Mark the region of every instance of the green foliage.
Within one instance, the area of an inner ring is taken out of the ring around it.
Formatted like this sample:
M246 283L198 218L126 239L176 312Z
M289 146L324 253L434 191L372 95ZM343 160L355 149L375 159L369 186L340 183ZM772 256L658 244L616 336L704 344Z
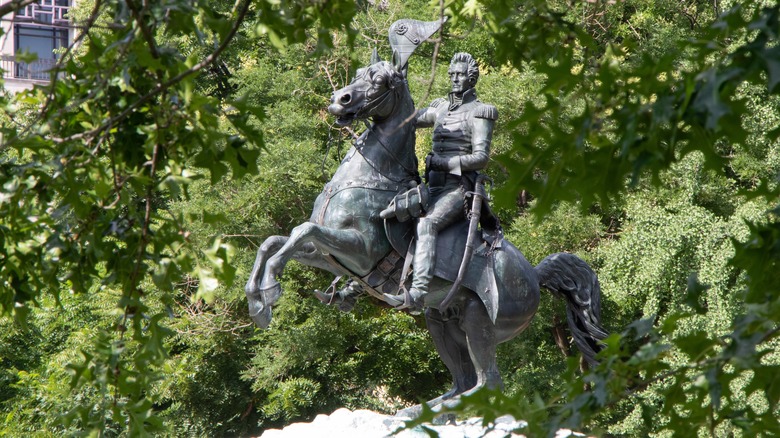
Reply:
M604 12L587 18L601 20L598 32L571 13L559 15L554 6L535 3L534 14L516 14L507 2L487 2L482 17L497 25L492 29L499 42L499 57L519 67L530 66L545 75L544 104L529 108L509 125L521 128L509 153L499 159L516 172L505 187L504 202L511 202L519 187L531 189L542 212L551 211L552 224L525 227L552 244L569 239L570 250L577 250L582 220L564 227L554 200L574 199L587 208L595 200L615 213L607 216L618 221L613 238L602 240L588 258L598 266L604 294L604 316L618 320L611 328L630 327L622 335L609 338L601 366L582 376L590 390L577 383L576 367L569 367L571 383L553 390L561 399L548 398L549 390L535 389L552 402L536 403L498 396L498 400L477 399L463 403L489 416L492 406L510 404L521 408L509 411L523 418L538 418L545 426L531 425L532 433L545 433L563 426L639 435L658 433L725 435L771 433L777 430L773 379L767 376L778 358L766 354L776 344L775 317L766 313L778 300L774 262L776 214L766 216L767 209L777 201L776 168L771 165L776 149L776 107L769 109L776 98L773 64L777 62L777 6L765 9L755 5L732 9L716 20L713 15L699 14L689 30L676 30L645 2L625 2L611 10L608 4L594 6ZM537 258L534 240L511 233L521 246L529 240L529 254ZM656 38L669 48L686 43L688 50L669 50L652 41ZM750 203L741 194L764 198ZM623 28L637 31L635 37L621 33ZM551 415L539 417L540 408Z
M615 201L613 194L623 192L628 181L636 183L644 171L656 175L676 160L679 152L701 151L709 168L718 169L724 164L719 149L712 147L727 136L732 144L742 142L747 134L739 119L725 115L744 113L744 101L732 96L740 83L766 84L760 72L771 67L772 51L770 42L774 37L773 23L776 19L773 10L756 10L754 21L746 21L741 11L731 11L716 26L697 28L678 40L666 40L665 44L678 48L662 56L646 51L633 40L609 43L602 51L590 34L542 2L535 2L533 14L515 16L508 2L488 2L486 18L503 50L497 51L498 62L507 62L519 69L530 67L547 78L540 93L546 98L542 106L526 107L525 112L509 124L527 129L527 135L515 135L513 153L499 157L500 161L515 171L502 192L505 203L520 188L526 188L540 196L539 208L547 210L554 199L582 199L587 206L596 201L606 207ZM727 38L746 42L735 49L707 43ZM536 169L545 169L545 178L536 178ZM592 51L598 54L593 58L582 58ZM747 35L743 29L755 29L756 33ZM718 56L714 65L709 61ZM773 88L771 76L768 85Z
M46 397L47 379L56 374L70 386L75 404L64 398L52 403L48 418L51 430L125 432L133 435L166 430L157 411L162 398L152 390L164 378L161 370L169 359L173 307L179 294L177 285L189 277L198 293L186 295L183 300L212 299L220 283L231 286L236 271L230 260L234 250L217 238L199 237L190 241L191 233L184 228L188 219L171 208L171 203L188 194L188 185L200 178L201 167L214 183L229 173L236 178L257 172L258 155L265 143L255 121L264 117L260 107L235 94L221 101L196 91L195 80L199 73L210 67L251 17L249 1L215 9L201 4L114 2L96 1L83 17L84 32L79 35L80 49L66 51L55 69L58 75L51 85L18 94L4 106L2 155L0 241L3 247L0 262L0 309L7 316L14 316L20 330L27 330L31 308L44 302L48 311L62 306L63 293L88 294L116 309L111 315L102 315L92 333L72 346L76 354L63 364L14 358L14 366L45 372L16 374L29 384L30 399ZM184 40L207 49L187 56L176 44ZM319 10L294 10L296 23L314 19ZM274 8L266 10L262 20L272 21L291 11ZM11 424L38 424L36 413ZM9 392L3 404L11 407L16 399ZM202 217L208 222L214 213L205 212ZM344 23L332 18L329 25ZM69 323L84 323L78 318Z
M580 208L567 203L560 203L545 217L544 222L533 216L526 214L517 217L506 234L507 238L521 248L527 259L534 265L550 254L558 252L567 252L590 251L599 244L602 238L608 230L602 223L598 214L584 215L579 213Z
M387 57L386 30L397 17L439 18L439 2L146 2L81 2L72 15L83 29L76 46L63 52L52 84L0 99L0 410L5 420L0 434L14 436L106 435L245 436L342 407L390 411L442 393L449 382L420 319L378 308L366 299L350 314L341 314L314 301L308 291L329 285L330 276L291 263L282 281L285 289L269 331L256 331L248 318L242 287L260 241L307 220L313 200L344 153L352 133L334 129L325 111L332 89L344 86L375 45ZM445 3L449 18L439 46L424 44L410 62L410 86L419 107L449 91L444 73L453 52L470 51L481 63L480 99L499 108L490 173L506 235L535 263L551 252L575 251L597 269L602 284L605 325L611 332L600 366L583 373L562 332L562 303L550 296L543 297L539 314L521 340L501 346L506 395L484 392L465 399L463 410L490 418L507 412L529 421L528 435L546 435L563 426L601 434L746 436L778 434L778 246L777 173L780 163L778 99L778 5L634 0L603 2L457 0ZM417 147L421 157L430 147L430 133L420 132ZM523 189L531 200L529 211L518 194Z
M268 400L261 410L263 426L278 426L289 421L309 418L317 413L330 412L344 406L354 409L366 408L389 412L405 406L419 398L434 397L447 375L427 335L410 316L376 308L371 303L361 303L352 313L342 314L304 297L302 293L284 296L276 310L272 330L257 333L254 339L259 347L249 369L243 374L243 378L252 382L253 388L261 397ZM288 291L306 287L298 281L296 285L285 282ZM285 277L301 277L294 270Z

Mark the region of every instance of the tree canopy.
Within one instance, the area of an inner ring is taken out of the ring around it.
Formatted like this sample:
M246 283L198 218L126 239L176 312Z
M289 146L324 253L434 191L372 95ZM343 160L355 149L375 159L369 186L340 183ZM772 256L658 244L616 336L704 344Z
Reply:
M597 368L582 370L563 328L561 303L546 296L531 328L499 351L507 388L504 394L484 392L466 400L466 408L487 418L509 412L530 422L526 434L545 435L563 426L598 434L748 436L779 434L780 360L777 353L780 311L780 236L778 194L780 115L780 6L771 2L623 0L586 2L481 0L421 1L179 1L94 0L80 2L70 13L78 32L75 42L60 53L49 84L0 99L0 406L5 422L0 431L10 436L113 435L249 435L344 406L389 411L441 393L449 379L420 320L361 301L348 315L321 305L308 292L333 280L321 272L292 263L283 279L285 291L269 331L252 327L242 288L259 242L307 220L312 203L352 140L354 132L336 128L324 110L332 90L346 84L374 47L387 56L386 31L395 19L450 17L437 41L422 46L410 61L409 85L418 107L448 92L445 72L452 53L471 52L480 62L479 96L500 109L489 172L496 182L495 201L508 238L535 264L552 251L575 252L594 266L602 283L605 326L612 332ZM420 157L430 149L430 133L419 132L416 143ZM0 8L4 16L25 1Z

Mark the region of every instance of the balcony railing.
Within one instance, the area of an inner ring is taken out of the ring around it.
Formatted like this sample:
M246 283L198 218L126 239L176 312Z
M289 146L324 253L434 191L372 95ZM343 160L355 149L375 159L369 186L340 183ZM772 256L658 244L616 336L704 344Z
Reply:
M0 58L0 66L4 78L13 79L48 81L51 77L50 70L55 66L57 61L53 59L39 59L33 62L20 62L16 60L14 56L8 55L3 55Z

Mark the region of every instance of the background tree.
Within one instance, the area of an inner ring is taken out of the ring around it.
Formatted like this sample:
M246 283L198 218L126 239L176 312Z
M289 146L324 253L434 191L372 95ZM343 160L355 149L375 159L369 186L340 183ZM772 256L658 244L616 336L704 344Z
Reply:
M454 51L472 52L481 63L480 98L500 108L491 174L506 235L535 263L552 251L574 251L596 267L602 282L605 323L612 332L601 368L580 372L562 324L561 304L547 297L531 329L499 352L507 384L506 396L479 393L468 405L486 417L507 411L529 420L532 434L564 426L617 434L752 434L777 432L777 279L778 64L778 6L766 3L622 1L589 3L455 0L444 5L425 2L145 2L98 0L78 6L79 45L62 54L53 84L0 100L0 311L0 402L6 435L99 433L106 434L247 435L344 406L389 411L442 392L449 383L420 320L364 302L347 315L311 300L309 290L328 286L331 277L293 264L283 279L285 290L270 331L256 331L247 317L242 287L259 242L307 220L312 201L347 150L353 133L333 128L325 111L331 90L344 86L376 45L384 53L388 25L400 17L435 19L444 11L450 17L439 46L425 44L411 60L409 83L418 107L448 92L445 70ZM420 132L417 146L421 157L430 149L430 133Z

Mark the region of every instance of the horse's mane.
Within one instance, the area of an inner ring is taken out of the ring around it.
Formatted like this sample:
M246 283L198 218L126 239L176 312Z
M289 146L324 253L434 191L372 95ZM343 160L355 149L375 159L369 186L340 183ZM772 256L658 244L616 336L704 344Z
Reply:
M381 71L375 73L381 73L386 79L387 86L390 88L400 87L405 84L406 79L402 72L398 71L390 62L384 61L380 61L367 67L368 72L374 67L381 69Z

